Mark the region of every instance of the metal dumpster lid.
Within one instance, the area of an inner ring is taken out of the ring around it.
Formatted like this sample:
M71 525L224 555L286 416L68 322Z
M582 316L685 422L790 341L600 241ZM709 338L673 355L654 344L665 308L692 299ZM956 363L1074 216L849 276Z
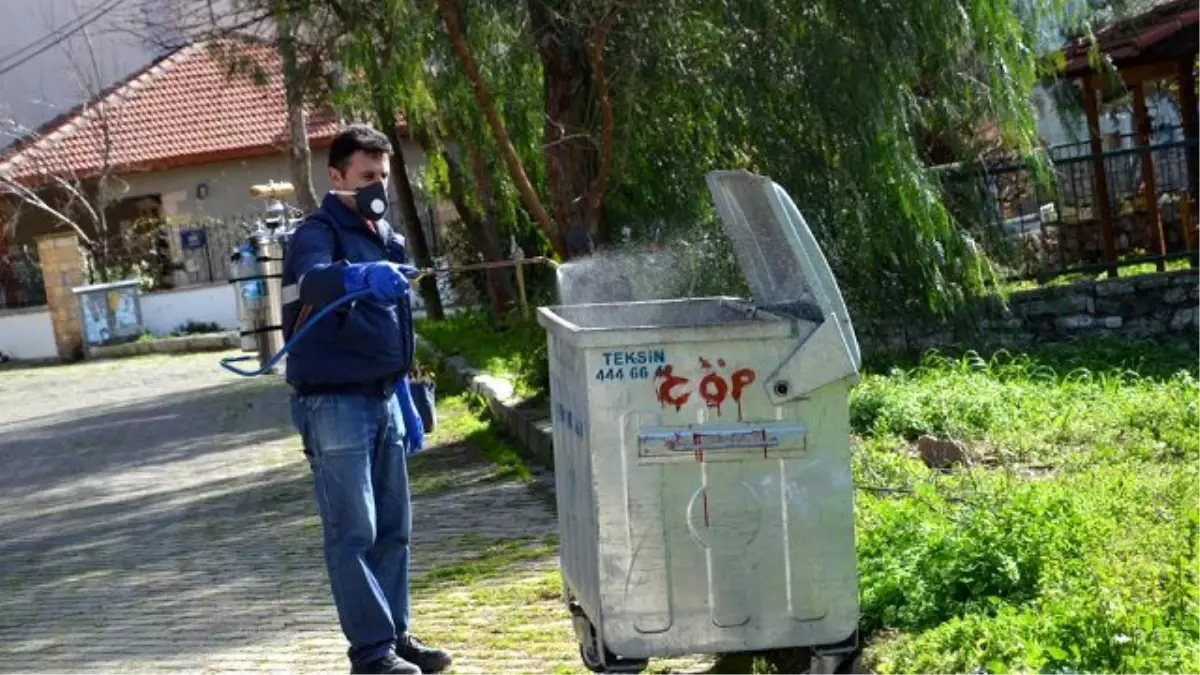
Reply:
M716 209L722 220L756 304L763 307L781 307L808 302L819 307L823 316L834 313L843 324L843 329L856 350L853 331L840 290L817 241L789 195L771 179L745 170L721 170L708 173L706 178Z

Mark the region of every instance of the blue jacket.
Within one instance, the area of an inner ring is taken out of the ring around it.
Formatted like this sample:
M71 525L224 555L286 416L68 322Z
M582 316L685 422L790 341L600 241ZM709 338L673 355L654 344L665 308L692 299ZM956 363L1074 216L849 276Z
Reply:
M396 305L384 304L366 297L332 311L311 328L291 350L287 358L287 381L293 384L332 384L362 382L407 374L414 356L414 342L411 303L407 297ZM335 195L326 194L319 210L310 215L293 233L286 244L282 278L283 294L283 329L285 341L314 313L345 294L343 275L347 263L363 263L384 260L406 264L407 256L403 238L382 221L377 224L378 236L358 215L343 204Z

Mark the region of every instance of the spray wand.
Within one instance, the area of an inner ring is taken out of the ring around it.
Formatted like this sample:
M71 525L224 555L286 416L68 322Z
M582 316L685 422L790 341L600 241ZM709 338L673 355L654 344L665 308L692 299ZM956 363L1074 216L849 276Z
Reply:
M545 264L556 270L560 267L559 263L545 256L537 256L531 258L510 260L492 261L444 268L440 270L433 268L423 268L419 270L419 274L411 280L415 283L427 276L440 272L451 274L456 274L465 272L507 268L536 263Z

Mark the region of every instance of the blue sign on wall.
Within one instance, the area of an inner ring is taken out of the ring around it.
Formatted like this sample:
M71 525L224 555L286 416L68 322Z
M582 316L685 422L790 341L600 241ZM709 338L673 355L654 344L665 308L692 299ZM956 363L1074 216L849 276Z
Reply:
M181 231L181 242L183 250L193 250L205 248L207 241L207 232L203 229L192 229Z

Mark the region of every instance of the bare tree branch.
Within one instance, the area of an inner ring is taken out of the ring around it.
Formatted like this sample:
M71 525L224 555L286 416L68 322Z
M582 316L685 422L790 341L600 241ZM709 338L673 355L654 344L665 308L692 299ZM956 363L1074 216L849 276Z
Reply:
M72 229L83 242L89 247L93 245L93 241L76 222L49 205L33 190L17 182L5 177L0 177L0 194L16 196L22 203L33 207L39 210Z
M62 46L85 102L75 115L82 120L76 133L94 141L95 167L84 179L70 166L56 166L45 161L46 151L53 152L53 147L38 147L44 139L13 121L7 121L6 133L20 132L21 151L40 180L34 181L10 175L0 176L0 194L9 196L48 216L57 224L64 225L74 232L92 255L103 279L107 281L107 263L110 238L106 208L114 200L110 185L114 180L128 190L128 184L122 179L113 177L117 149L114 125L123 109L119 88L105 93L102 89L102 73L90 32L86 28L82 31L83 51L79 52L66 40ZM47 187L56 188L63 196L61 203L53 205L39 192ZM85 225L89 225L94 234L89 234ZM82 222L75 217L76 213L83 216ZM72 3L78 13L78 6Z

